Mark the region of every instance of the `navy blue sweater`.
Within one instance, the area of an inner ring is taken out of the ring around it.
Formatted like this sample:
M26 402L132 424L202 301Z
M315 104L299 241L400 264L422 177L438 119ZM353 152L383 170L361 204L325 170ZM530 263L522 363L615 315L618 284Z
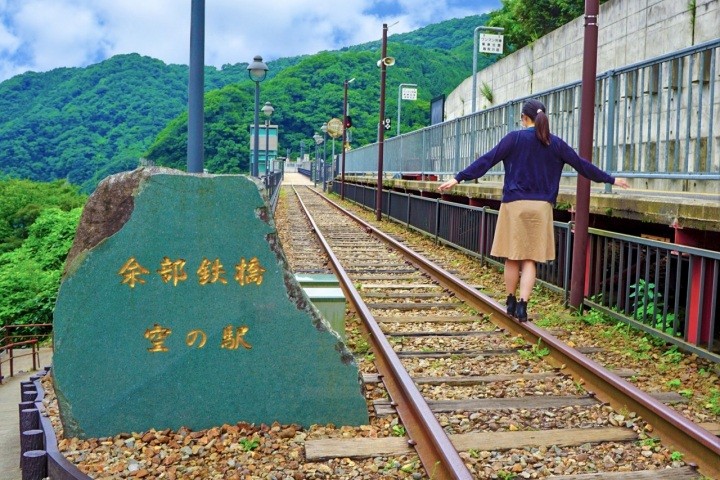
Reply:
M480 157L465 169L456 175L455 179L459 182L479 178L491 168L503 160L505 175L502 202L506 203L519 200L540 200L549 202L554 205L556 201L563 166L568 163L581 175L596 182L614 184L615 178L579 156L565 141L552 134L550 146L545 146L536 138L535 129L531 128L510 132L491 150Z

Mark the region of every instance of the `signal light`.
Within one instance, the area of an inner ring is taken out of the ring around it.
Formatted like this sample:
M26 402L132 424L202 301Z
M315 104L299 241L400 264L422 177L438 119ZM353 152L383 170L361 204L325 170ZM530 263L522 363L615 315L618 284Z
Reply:
M350 116L347 116L346 115L344 124L345 128L351 128L352 126L352 120Z

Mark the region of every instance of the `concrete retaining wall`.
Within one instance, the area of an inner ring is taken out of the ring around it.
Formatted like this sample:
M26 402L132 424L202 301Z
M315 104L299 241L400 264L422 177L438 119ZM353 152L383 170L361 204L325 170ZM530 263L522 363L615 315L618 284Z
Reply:
M688 2L684 0L611 0L601 6L599 16L597 73L601 73L715 39L720 36L720 0L697 0L694 12L688 9ZM513 99L580 80L582 75L582 59L584 28L584 17L580 17L543 37L531 45L523 48L478 73L477 84L478 111L491 106L479 91L484 82L492 89L494 104L501 104ZM472 77L468 77L460 86L447 96L445 106L445 119L449 120L472 113Z

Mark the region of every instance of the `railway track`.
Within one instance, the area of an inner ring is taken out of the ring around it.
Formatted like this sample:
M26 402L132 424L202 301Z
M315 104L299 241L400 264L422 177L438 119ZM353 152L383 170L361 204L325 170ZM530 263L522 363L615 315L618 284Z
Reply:
M368 452L383 456L413 447L421 459L427 478L537 478L561 474L567 479L597 478L644 479L720 478L720 442L716 436L683 417L665 404L684 401L681 396L644 393L620 378L628 372L606 370L582 354L603 355L595 348L572 348L530 322L521 325L504 314L504 307L468 284L359 219L345 214L311 189L300 189L288 204L303 208L311 217L311 229L316 230L351 305L362 322L363 334L372 350L373 368L362 363L365 380L373 392L371 405L374 418L391 418L409 437L391 441L346 439L316 440L305 445L308 460L368 456ZM319 258L316 244L303 240L290 258L293 268L302 257ZM287 218L300 218L299 212L288 212ZM601 477L583 472L604 472ZM286 238L302 238L301 233Z

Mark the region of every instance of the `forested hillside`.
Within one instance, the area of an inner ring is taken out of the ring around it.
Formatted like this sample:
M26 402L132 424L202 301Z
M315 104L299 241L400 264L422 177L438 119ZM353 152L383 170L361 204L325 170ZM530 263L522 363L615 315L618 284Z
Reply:
M99 180L112 173L135 168L141 156L153 145L148 154L159 162L183 165L185 152L188 66L168 64L132 53L118 56L85 68L63 68L44 73L26 73L0 83L0 175L43 181L66 179L90 193ZM281 59L268 63L270 70L267 80L262 84L263 102L271 101L277 110L272 122L280 124L282 154L288 148L298 153L300 138L309 139L325 120L341 114L342 84L347 75L358 77L351 95L351 105L357 117L356 142L372 141L376 128L367 122L376 122L379 91L379 75L375 63L379 54L379 41L334 52L322 52L315 55ZM472 28L488 19L478 16L453 20L401 35L391 35L389 54L398 57L398 64L388 71L388 112L397 107L393 92L399 82L419 83L421 102L403 104L403 117L415 128L426 124L428 101L432 96L448 92L470 73L472 54ZM245 62L217 69L210 67L205 69L206 107L207 111L206 158L208 169L217 172L247 172L249 127L252 122L254 84L248 79Z
M160 130L171 120L187 108L187 66L165 64L158 60L133 54L115 56L101 63L84 68L63 68L44 73L26 73L0 83L0 172L11 177L46 181L64 179L91 190L98 181L108 174L136 167L140 156ZM246 63L221 69L206 68L206 89L211 90L247 78Z

